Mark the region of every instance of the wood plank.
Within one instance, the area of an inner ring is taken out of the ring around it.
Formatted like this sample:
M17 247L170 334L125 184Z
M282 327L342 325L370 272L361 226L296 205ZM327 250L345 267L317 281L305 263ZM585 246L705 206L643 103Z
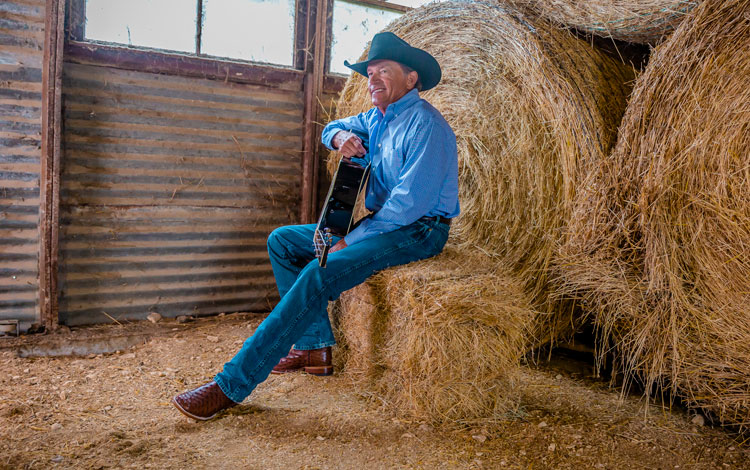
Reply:
M310 0L310 6L308 20L308 43L312 45L313 53L311 59L307 64L304 86L305 96L305 105L302 161L300 219L303 223L310 223L316 220L318 186L318 151L321 128L319 118L320 114L317 99L321 96L322 86L325 75L327 26L329 13L332 8L332 0Z
M181 76L246 83L291 90L300 90L302 72L292 69L209 59L192 56L133 49L122 47L75 41L71 41L64 47L67 60L82 64L101 65L130 70L177 75Z
M344 0L344 1L355 4L360 4L366 6L371 6L376 7L380 9L403 12L407 12L413 9L410 7L380 0Z
M84 136L101 136L141 138L147 140L179 139L183 143L188 142L196 144L216 142L223 142L246 139L253 141L277 142L281 144L292 142L297 145L300 141L300 136L294 132L280 132L270 129L265 133L262 128L252 128L248 130L232 129L227 130L219 129L212 129L207 133L203 128L177 127L165 125L81 120L69 119L66 122L66 133ZM7 137L23 137L26 135L19 133L7 133ZM0 132L0 138L5 137L4 133Z
M58 296L57 285L59 214L59 197L60 175L62 83L63 41L65 0L47 0L45 8L45 36L44 63L42 81L42 147L40 192L39 273L39 306L42 324L49 329L55 329L58 324Z
M134 105L149 103L148 107L143 107L144 111L155 110L160 110L156 105L161 103L163 110L173 107L189 110L204 111L216 110L223 113L230 110L243 113L251 112L256 114L269 115L275 115L299 118L299 111L296 105L284 109L277 107L253 106L240 103L229 103L205 101L158 96L149 96L145 98L142 94L128 93L116 93L82 88L66 87L66 101L71 100L79 103L108 104L117 106Z
M138 71L125 70L95 65L83 65L71 62L65 62L65 80L78 81L100 82L102 87L106 82L112 82L149 88L166 88L182 91L192 91L220 96L252 96L258 99L273 101L290 101L295 100L301 103L303 98L302 89L294 90L271 88L265 86L187 77L149 73Z
M265 119L263 115L255 116L251 113L242 113L236 116L218 112L193 112L182 110L159 111L144 113L144 109L140 107L118 107L104 104L78 103L71 99L67 99L65 105L66 115L88 115L90 119L94 120L101 116L105 119L116 119L126 120L139 117L150 119L154 122L169 122L177 126L193 123L203 124L205 126L212 124L229 128L233 126L247 126L272 127L277 129L293 131L301 136L302 130L301 119L290 119L282 121L277 120L273 121Z

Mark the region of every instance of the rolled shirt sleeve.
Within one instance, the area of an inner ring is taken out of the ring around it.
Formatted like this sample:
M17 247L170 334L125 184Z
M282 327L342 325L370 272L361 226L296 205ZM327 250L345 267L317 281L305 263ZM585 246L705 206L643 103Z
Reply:
M332 144L332 140L339 131L348 131L353 133L359 137L363 142L365 149L369 149L369 143L368 114L372 112L367 112L337 120L330 122L324 129L321 135L321 140L324 145L331 150L336 150Z

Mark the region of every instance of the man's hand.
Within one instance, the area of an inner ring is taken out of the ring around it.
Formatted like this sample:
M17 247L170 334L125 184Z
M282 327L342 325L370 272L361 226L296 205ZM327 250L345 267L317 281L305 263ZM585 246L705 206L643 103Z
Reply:
M346 131L340 131L333 137L332 141L333 147L337 149L344 157L349 158L356 156L362 157L366 154L366 150L364 147L361 139L353 133Z
M338 251L347 247L348 246L344 238L341 238L335 245L329 249L329 254Z

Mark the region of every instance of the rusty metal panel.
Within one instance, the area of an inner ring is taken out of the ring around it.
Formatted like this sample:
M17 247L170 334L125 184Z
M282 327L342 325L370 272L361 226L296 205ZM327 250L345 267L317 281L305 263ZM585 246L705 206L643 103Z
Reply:
M24 330L31 323L39 321L38 293L38 256L40 151L41 139L42 68L44 36L45 0L3 0L0 4L0 319L19 319Z
M60 322L71 325L145 318L152 311L168 316L268 309L279 299L265 247L268 234L275 227L297 221L299 212L303 106L301 92L201 79L119 70L105 67L65 63L63 83L63 157L61 177L60 264Z

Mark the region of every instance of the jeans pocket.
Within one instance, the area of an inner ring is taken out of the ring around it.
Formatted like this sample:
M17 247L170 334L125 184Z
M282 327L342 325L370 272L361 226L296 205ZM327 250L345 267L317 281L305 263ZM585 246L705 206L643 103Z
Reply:
M417 223L421 224L420 232L419 234L421 237L419 241L420 244L430 257L439 254L447 241L448 235L448 227L444 224L433 221L420 221Z
M420 221L417 221L409 225L396 229L406 235L402 241L396 246L399 248L403 248L415 244L423 244L425 240L429 235L429 227L425 227L424 223Z
M449 228L444 224L437 224L437 226L433 229L432 233L431 238L432 245L435 251L434 253L437 254L441 253L447 241L449 233Z

